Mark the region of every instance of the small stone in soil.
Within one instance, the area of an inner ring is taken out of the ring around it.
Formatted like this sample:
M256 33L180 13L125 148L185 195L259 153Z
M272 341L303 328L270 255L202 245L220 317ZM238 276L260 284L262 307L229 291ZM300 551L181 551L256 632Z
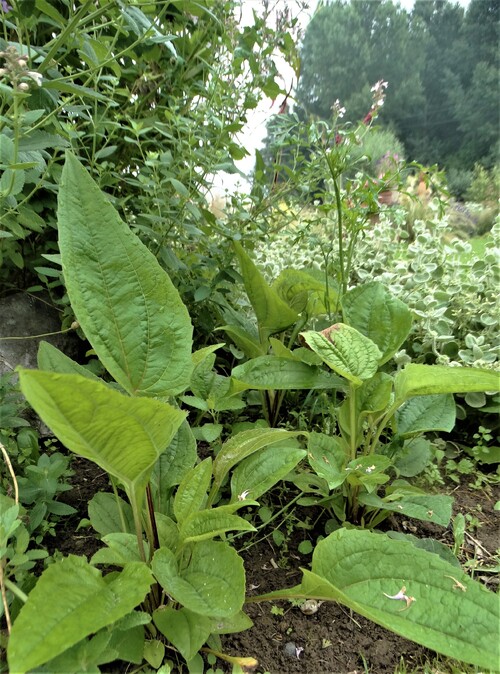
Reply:
M287 657L294 658L299 658L304 649L301 647L297 647L294 642L287 642L283 649L284 653Z

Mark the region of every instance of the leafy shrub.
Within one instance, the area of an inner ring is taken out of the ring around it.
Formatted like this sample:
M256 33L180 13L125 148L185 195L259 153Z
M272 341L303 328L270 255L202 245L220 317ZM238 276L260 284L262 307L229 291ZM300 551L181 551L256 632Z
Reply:
M495 167L489 171L479 164L475 164L470 185L465 195L467 200L485 205L493 203L497 203L500 196L500 167Z
M471 171L463 170L465 169L449 168L446 173L448 189L451 195L460 200L463 200L472 183L473 175Z

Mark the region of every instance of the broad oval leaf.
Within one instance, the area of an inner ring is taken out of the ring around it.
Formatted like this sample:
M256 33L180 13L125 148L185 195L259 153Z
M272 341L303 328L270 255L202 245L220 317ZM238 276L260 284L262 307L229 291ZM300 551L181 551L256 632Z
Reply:
M359 500L362 504L382 510L387 510L406 515L419 520L424 521L432 522L444 527L448 526L451 518L453 501L453 497L442 494L425 494L399 493L396 491L384 499L375 494L360 494Z
M391 540L387 536L364 531L343 529L335 532L319 543L313 554L312 573L305 571L301 590L307 596L338 601L384 627L440 653L483 668L496 670L499 660L498 626L500 617L498 597L459 569L432 553L419 549L408 542ZM390 599L402 591L408 597L414 597L407 607L405 600Z
M212 620L208 617L197 614L185 608L177 610L169 606L155 610L153 614L153 620L156 626L159 630L179 651L185 660L189 662L193 658L212 632Z
M449 432L454 428L456 417L456 405L452 394L436 394L412 398L402 405L396 414L397 429L398 435L406 437L419 433L430 431L442 431Z
M191 369L192 328L188 313L176 289L153 255L120 218L117 212L76 157L68 152L62 174L58 210L59 245L65 282L73 310L87 337L102 362L119 384L130 393L146 396L166 396L178 394L186 389L189 384Z
M207 492L210 485L212 474L212 459L208 456L206 459L187 472L179 486L174 499L174 513L178 523L180 524L193 513L198 511L205 505L207 497Z
M412 318L410 310L406 304L391 294L384 285L375 281L357 286L344 295L341 300L344 321L372 340L377 345L381 352L380 364L385 363L395 354L407 337L411 328Z
M329 372L325 372L318 368L299 361L284 357L270 356L262 356L250 360L234 368L231 373L231 377L235 385L233 389L242 390L246 389L267 390L331 389L345 388L345 384L343 380Z
M168 488L180 483L188 470L195 464L197 457L197 452L196 441L189 425L187 421L183 421L172 440L165 451L161 455L153 470L151 481L153 488L157 488L159 498L163 495Z
M90 565L83 557L70 556L51 565L43 572L20 612L12 628L7 651L10 672L22 674L39 666L66 650L82 639L130 613L145 597L154 580L150 570L144 563L129 563L116 578L109 582L105 581L98 570Z
M244 602L245 588L245 577L243 561L234 549L222 542L202 541L193 546L192 554L187 568L179 570L177 560L173 552L167 548L161 548L155 552L152 563L153 573L164 590L182 605L194 612L208 617L221 618L233 615L241 610Z
M306 433L300 432L287 431L283 429L257 428L240 432L225 442L216 457L213 468L214 484L213 492L218 489L229 470L238 463L255 452L265 447L299 435L306 435Z
M331 327L328 331L328 338L324 333L309 331L300 334L308 346L333 370L338 374L352 382L359 387L363 380L369 379L376 373L381 355L377 345L370 339L354 328L345 324L340 323Z
M256 266L244 250L239 242L234 241L233 243L240 266L245 289L257 319L261 344L265 344L270 335L283 331L294 323L298 318L298 314L283 301L276 292L269 286Z
M454 367L435 365L409 364L395 375L395 393L396 399L400 404L410 397L417 396L447 393L458 393L496 391L500 390L500 373L495 371L469 367Z
M272 285L272 287L287 304L299 313L305 312L309 316L324 314L328 312L326 299L328 295L330 299L329 305L333 306L337 300L338 294L338 289L333 287L335 282L332 279L332 285L327 287L324 280L320 280L314 277L305 271L290 269L284 269L279 275Z
M331 491L341 485L345 480L347 476L345 469L349 456L348 449L340 438L329 436L323 433L311 432L308 437L307 454L309 463L317 475L325 479Z
M255 531L255 527L248 521L236 515L232 514L232 506L221 506L221 507L195 512L186 519L182 524L179 531L179 537L183 543L207 540L219 536L228 531Z
M93 461L126 485L142 482L151 469L161 453L169 444L187 414L168 404L147 398L133 398L120 394L102 383L85 378L79 375L63 374L19 369L20 384L23 393L30 404L63 444L73 452Z
M307 454L304 450L294 447L273 447L262 450L250 456L240 463L232 473L231 486L232 500L240 499L244 497L256 500L280 480L284 478Z
M37 362L39 370L70 374L79 374L95 381L102 381L95 374L70 358L50 343L45 341L41 341L37 353Z

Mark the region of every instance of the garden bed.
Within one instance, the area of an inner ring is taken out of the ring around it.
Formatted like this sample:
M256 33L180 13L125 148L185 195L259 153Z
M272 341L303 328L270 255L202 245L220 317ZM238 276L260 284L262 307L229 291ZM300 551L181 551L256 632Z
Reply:
M248 604L245 609L255 625L249 630L223 638L224 652L233 656L258 658L257 673L281 674L299 672L303 674L343 674L368 671L372 674L400 671L415 672L437 659L441 662L440 671L446 671L445 658L417 644L390 632L335 602L321 603L315 612L308 615L290 601L259 604ZM448 483L444 490L454 496L454 515L461 513L471 521L473 533L466 532L459 559L476 578L495 591L498 584L498 577L482 570L495 567L494 557L498 543L498 512L493 509L500 497L500 486L496 485L479 490L470 487L466 479L459 485ZM310 566L310 556L301 554L297 548L306 534L313 542L322 532L323 522L320 517L313 531L304 533L303 529L295 529L286 542L286 552L274 545L269 531L266 539L249 546L250 536L241 537L247 584L247 595L260 594L299 584L301 576L299 568ZM72 461L73 476L70 481L73 488L61 498L78 511L61 522L54 537L45 539L50 553L85 555L90 558L102 544L91 528L77 528L80 521L86 518L88 502L98 491L109 490L107 475L95 464L76 456ZM453 548L454 538L451 526L445 529L432 524L408 519L395 515L387 527L422 538L431 537ZM118 674L125 671L125 662L114 662L101 671ZM219 662L218 666L224 671L224 665Z

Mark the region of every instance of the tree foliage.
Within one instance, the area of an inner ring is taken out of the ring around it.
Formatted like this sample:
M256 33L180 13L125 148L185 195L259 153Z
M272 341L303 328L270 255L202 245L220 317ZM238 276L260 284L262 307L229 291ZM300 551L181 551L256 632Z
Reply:
M393 130L404 143L408 156L423 163L470 168L478 161L490 166L494 162L498 140L498 56L500 5L493 0L472 0L467 10L447 0L417 0L411 13L389 0L336 0L320 7L307 28L301 50L302 67L296 101L309 113L329 120L332 115L332 106L338 98L346 108L348 118L352 121L362 118L369 106L370 88L378 79L390 82L386 102L379 121Z

